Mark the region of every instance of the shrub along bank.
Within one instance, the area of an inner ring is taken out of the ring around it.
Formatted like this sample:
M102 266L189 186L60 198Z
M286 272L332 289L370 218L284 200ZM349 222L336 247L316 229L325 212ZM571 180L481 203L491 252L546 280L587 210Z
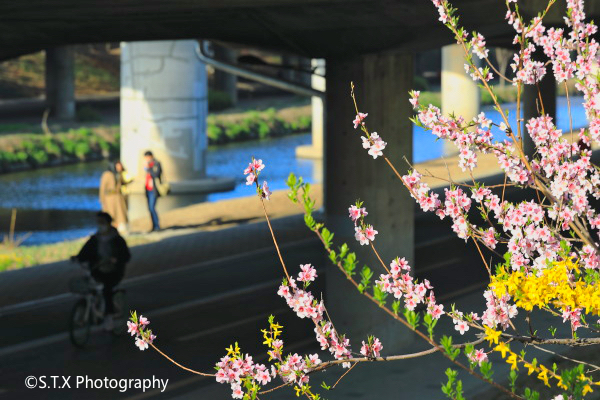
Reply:
M226 119L219 115L213 115L208 117L207 124L207 134L210 145L250 140L262 139L282 136L294 133L301 133L309 131L311 127L311 115L297 115L292 118L285 118L279 115L273 107L261 112L257 111L250 111L235 119Z
M0 134L0 172L9 172L58 165L117 157L120 152L120 135L118 126L95 126L69 130L48 135L38 133ZM252 111L239 114L232 118L221 115L210 115L207 121L207 133L209 144L216 145L233 142L283 136L289 134L309 131L311 123L310 111L306 112L303 108L294 113L283 114L272 108L264 111ZM1 125L0 133L7 132ZM19 130L23 131L24 126L19 126Z
M117 155L119 151L119 138L118 127L108 127L71 129L67 131L49 135L30 133L4 135L0 137L0 168L3 172L7 172L83 161L96 160Z

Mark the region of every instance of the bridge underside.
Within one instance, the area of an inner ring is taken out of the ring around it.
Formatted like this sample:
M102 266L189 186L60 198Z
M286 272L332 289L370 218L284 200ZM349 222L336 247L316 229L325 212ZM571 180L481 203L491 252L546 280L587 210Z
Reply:
M273 49L314 58L340 57L350 53L357 54L374 53L390 49L412 50L449 44L452 40L448 31L437 19L437 13L430 0L158 0L25 0L0 3L1 22L0 27L0 60L60 45L83 43L195 38L214 39ZM452 3L459 9L462 23L470 30L479 30L488 37L488 43L510 43L511 30L504 20L505 6L502 0L456 0ZM533 0L521 5L521 11L536 11L545 7L542 0ZM600 1L588 1L588 13L595 17ZM554 7L557 14L550 17L557 22L564 8L560 1Z

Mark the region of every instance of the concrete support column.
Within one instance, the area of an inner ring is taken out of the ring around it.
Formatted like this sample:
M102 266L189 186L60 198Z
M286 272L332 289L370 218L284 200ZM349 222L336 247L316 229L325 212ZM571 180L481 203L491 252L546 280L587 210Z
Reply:
M58 119L65 120L73 120L75 117L75 93L74 48L71 46L63 46L46 49L45 70L45 83L46 101L47 105L51 110L51 115Z
M234 189L235 183L233 178L206 177L205 154L207 146L206 121L208 111L206 66L195 55L196 42L191 40L121 43L121 161L136 181L129 187L134 194L130 199L129 216L132 220L145 214L145 196L137 194L144 192L144 151L151 150L162 165L164 178L170 183L172 194L159 201L159 212L186 205L193 199L202 200L201 194ZM193 194L196 196L177 196L180 194Z
M524 120L523 125L523 136L525 153L531 156L535 151L535 146L531 138L527 133L525 126L528 120L535 117L540 117L543 103L544 112L552 117L556 125L556 93L557 85L553 75L550 70L541 81L536 85L524 85L523 97L522 98L523 116ZM540 104L540 97L541 95L542 104Z
M234 107L237 103L238 99L237 88L237 76L215 68L215 88L228 94ZM224 61L231 64L237 64L237 51L221 45L213 43L214 50L216 59Z
M312 121L311 125L312 135L312 141L311 145L296 147L296 153L297 157L303 158L322 159L323 155L323 142L325 127L325 110L323 98L314 96L311 101L312 111ZM325 91L326 82L325 77L325 59L312 59L312 68L315 68L315 75L312 76L311 81L312 88L323 91Z
M348 217L348 207L358 199L363 201L369 213L368 221L379 232L374 243L384 262L388 265L394 257L405 257L412 262L414 251L414 203L408 192L383 159L373 159L362 146L360 130L352 129L355 110L350 94L350 82L355 81L357 98L361 112L369 112L367 122L370 129L377 132L388 144L384 153L403 174L408 168L402 157L412 160L412 125L408 118L413 116L407 93L413 85L414 60L412 55L392 53L384 53L344 59L327 59L326 129L325 148L325 205L327 222L336 234L336 240L348 242L359 258L359 269L366 264L373 268L377 277L383 269L370 249L365 246L360 246L354 238L354 225ZM349 335L355 351L370 332L381 338L388 352L400 348L412 341L412 337L405 328L395 322L375 305L357 292L336 267L330 267L327 272L327 300L330 313L338 330Z
M205 65L198 60L194 52L195 40L182 40L178 41L157 41L121 43L121 159L129 172L143 182L143 155L146 150L151 150L162 164L165 174L171 184L193 192L195 184L205 177L205 153L207 145L206 128L207 106L207 79Z
M442 47L441 97L441 109L444 114L454 113L462 116L467 120L474 118L479 113L480 99L480 91L475 81L466 73L464 68L465 60L464 52L461 46L457 44ZM453 155L458 153L457 148L451 143L444 141L444 155Z

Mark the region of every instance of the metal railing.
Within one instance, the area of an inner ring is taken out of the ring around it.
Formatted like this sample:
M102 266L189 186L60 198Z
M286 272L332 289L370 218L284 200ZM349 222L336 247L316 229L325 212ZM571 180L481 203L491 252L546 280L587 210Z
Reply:
M199 41L196 46L196 54L200 61L215 68L231 74L255 81L290 92L305 96L311 96L319 97L324 99L325 95L324 91L317 90L311 87L264 75L248 69L222 61L217 60L207 55L204 49L204 41Z

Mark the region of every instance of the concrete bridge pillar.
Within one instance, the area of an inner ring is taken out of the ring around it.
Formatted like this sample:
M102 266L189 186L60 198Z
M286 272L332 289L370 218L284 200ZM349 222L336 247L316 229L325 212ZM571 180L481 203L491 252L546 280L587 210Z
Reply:
M234 189L235 182L233 178L206 177L205 153L207 148L206 121L208 111L207 92L207 77L205 65L199 61L195 54L196 41L191 40L130 42L121 44L121 161L135 181L130 186L132 193L144 193L144 152L150 149L162 165L165 177L170 184L172 194L158 202L159 212L201 201L203 193ZM130 200L130 220L146 214L145 197L134 195ZM176 196L180 194L195 194L200 196Z
M323 98L314 96L311 100L312 112L312 121L311 125L312 135L312 145L300 146L296 148L296 156L302 158L323 159L323 140L325 128L325 110ZM325 79L325 59L312 59L312 68L316 68L314 74L311 79L311 87L317 90L325 91L326 82Z
M337 242L346 241L359 258L358 273L365 263L378 275L384 271L371 250L365 246L361 247L354 237L354 226L348 216L348 207L358 199L364 201L368 212L368 220L379 233L374 243L384 262L388 265L396 256L405 257L412 262L414 258L414 203L405 187L382 158L373 159L361 145L361 132L353 128L352 122L356 113L350 94L350 82L355 81L357 98L361 112L369 112L367 122L370 129L377 132L387 143L384 153L402 174L409 169L403 157L412 160L412 124L409 120L413 113L407 94L413 84L414 60L412 54L382 53L345 59L327 59L326 131L325 146L325 206L327 222L335 233ZM330 313L338 330L349 334L356 351L368 333L374 334L381 338L387 352L404 346L412 341L412 337L407 330L384 313L374 304L363 296L350 284L336 267L330 266L327 272L327 299Z
M556 81L550 67L548 71L544 78L536 85L524 85L523 95L522 99L523 103L523 141L525 153L531 156L535 151L535 146L531 138L527 133L525 126L529 119L540 116L542 110L540 102L540 96L544 108L544 112L552 117L555 124L557 115L556 110L556 90L557 88Z
M234 107L237 103L238 99L237 88L237 76L215 68L215 88L228 94ZM237 51L233 49L215 43L211 43L214 49L216 59L224 61L231 64L237 64Z
M74 50L73 46L62 46L58 47L45 49L46 56L45 61L45 84L46 102L51 111L51 115L56 118L62 120L73 120L75 117L75 93Z
M461 46L457 44L453 44L442 47L441 95L441 109L444 114L454 113L462 116L467 120L474 118L479 113L480 99L480 93L476 82L466 73L464 68L465 60L464 52ZM444 155L453 155L459 153L455 145L444 140Z

